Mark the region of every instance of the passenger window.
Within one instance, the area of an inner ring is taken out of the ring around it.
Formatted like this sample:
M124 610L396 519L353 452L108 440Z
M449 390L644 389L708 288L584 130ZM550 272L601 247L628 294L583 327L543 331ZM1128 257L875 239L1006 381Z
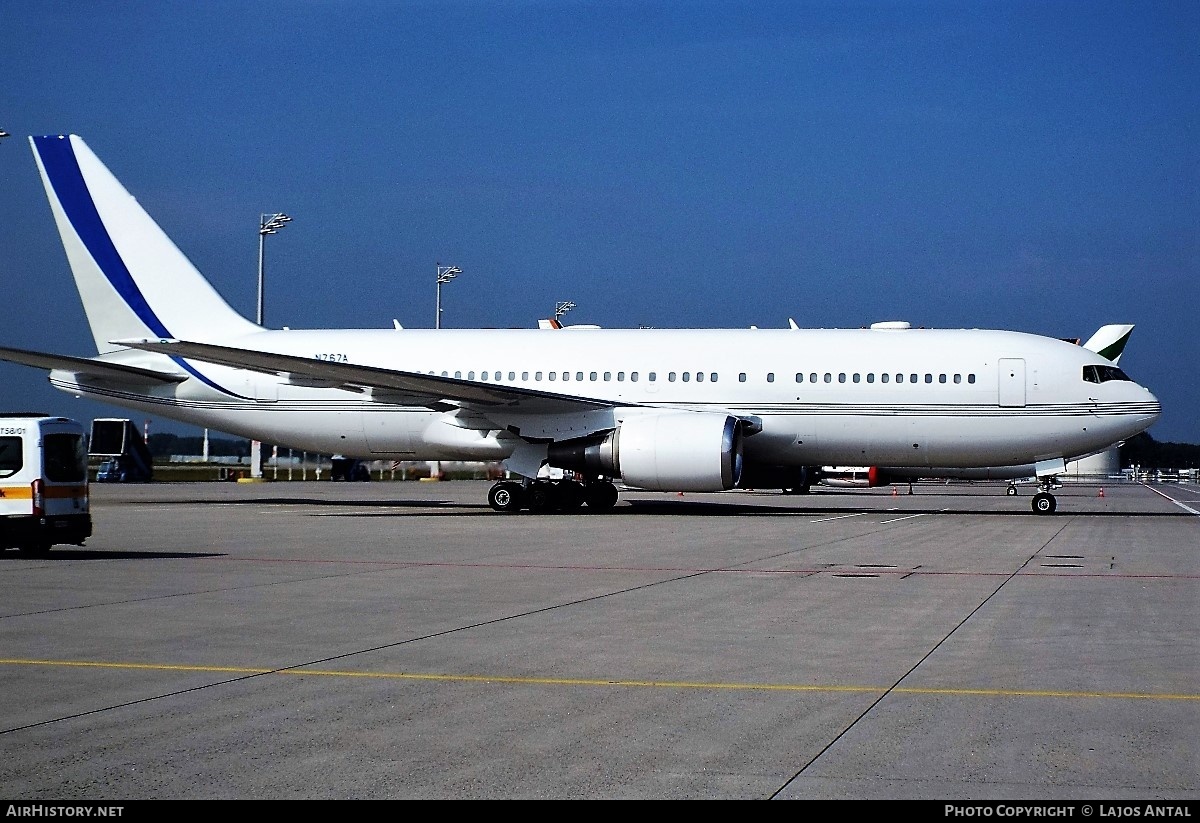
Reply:
M489 372L485 371L481 373L481 380L483 381L487 381Z
M766 377L767 382L769 383L773 383L775 378L774 373L768 373Z
M943 384L947 382L947 378L946 374L939 374L939 379L938 377L939 383Z
M648 373L648 380L651 382L656 382L656 372L651 371L653 372Z
M589 380L593 382L597 380L597 373L595 372L590 372L589 375Z
M454 376L457 379L461 379L462 375L461 371L455 371Z
M961 374L954 374L953 380L955 384L960 384L962 381Z
M521 380L524 381L528 381L529 377L529 373L527 371L523 371L521 374ZM510 372L510 380L511 378L512 372L511 374Z
M563 371L562 376L562 380L565 382L569 382L570 378L570 372Z
M475 372L473 370L468 372L468 376L467 379L469 380L473 380L475 379L474 374L475 376Z
M872 373L868 373L866 377L866 382L869 383L874 383L875 379L875 375Z
M536 373L535 371L535 381L541 381L543 373L541 371L537 371Z
M858 373L854 373L852 377L852 381L855 383L859 383L860 381L860 374Z
M0 477L10 477L23 467L23 442L21 437L0 437Z
M814 383L818 383L818 377L817 373L810 373L809 382Z
M746 382L747 378L747 377L746 373L742 372L743 373L739 373L739 382L743 382L742 383Z
M687 383L690 379L690 373L686 372L682 373L682 381Z
M668 377L668 381L673 383L676 379L676 373L674 372L669 372Z
M581 371L577 372L576 373L576 377L574 378L578 381L582 382L584 379L584 373Z
M610 372L605 371L603 375L603 380L607 382L611 380L611 372Z
M710 373L710 377L709 378L710 382L717 382L718 378L718 373L714 372Z
M932 374L926 373L925 377L925 381L928 385L929 384L933 382L933 378Z
M910 374L909 382L914 383L919 383L919 374Z
M617 381L622 383L625 379L625 372L622 371L617 373Z
M796 373L795 377L795 381L798 383L802 383L804 382L804 378L802 373Z
M968 384L973 384L976 382L976 378L974 374L969 374L968 377Z
M631 372L630 377L631 382L637 382L638 380L638 372L634 371L636 372Z
M889 381L889 377L890 377L888 373L882 373L880 377L882 383L888 383Z
M841 383L845 383L846 381L846 374L844 373L839 373L838 378L838 382Z
M696 381L699 382L703 382L704 380L704 373L698 371L696 375Z
M557 373L552 371L548 373L548 378L551 382L556 380Z
M831 373L825 373L824 376L824 381L827 385L828 384L832 382L832 377Z

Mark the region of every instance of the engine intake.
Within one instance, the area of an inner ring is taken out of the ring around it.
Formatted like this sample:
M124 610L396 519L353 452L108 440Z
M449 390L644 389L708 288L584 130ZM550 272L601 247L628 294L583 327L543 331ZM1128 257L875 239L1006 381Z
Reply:
M552 443L548 448L549 466L580 472L592 476L620 477L627 485L654 491L717 491L735 488L741 477L743 462L743 434L741 421L729 415L694 412L673 412L632 416L611 432Z

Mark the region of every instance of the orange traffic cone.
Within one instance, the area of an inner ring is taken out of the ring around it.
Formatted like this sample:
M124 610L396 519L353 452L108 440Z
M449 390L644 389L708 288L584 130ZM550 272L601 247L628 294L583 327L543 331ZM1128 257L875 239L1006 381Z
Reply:
M1105 497L1105 492L1103 487L1102 486L1099 490L1098 497Z
M892 496L898 496L898 487L894 486L892 486Z

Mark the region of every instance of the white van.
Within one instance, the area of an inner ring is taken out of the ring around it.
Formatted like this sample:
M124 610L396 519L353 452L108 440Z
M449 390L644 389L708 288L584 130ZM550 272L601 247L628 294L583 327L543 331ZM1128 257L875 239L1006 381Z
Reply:
M81 545L93 533L89 505L88 450L85 428L72 419L38 414L0 414L0 549L17 548L24 554L43 555L55 544Z

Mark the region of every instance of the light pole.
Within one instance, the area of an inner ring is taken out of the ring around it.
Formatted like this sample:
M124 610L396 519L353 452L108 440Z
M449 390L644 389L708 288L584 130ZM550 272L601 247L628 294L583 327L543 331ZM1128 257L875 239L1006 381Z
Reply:
M436 308L435 329L440 329L442 312L441 301L441 289L443 284L447 283L459 274L462 273L460 269L454 266L448 266L444 267L437 263L437 291Z
M283 213L260 214L259 241L258 274L257 308L256 321L261 327L264 321L264 269L265 237L277 233L286 223L292 221L291 217Z
M554 317L556 321L560 319L562 315L576 307L576 303L569 301L561 301L556 303L556 305Z
M293 219L284 213L274 213L272 214L260 214L256 321L260 327L264 322L264 274L265 236L276 234L284 225ZM251 442L251 478L262 478L261 455L261 441L254 438Z

